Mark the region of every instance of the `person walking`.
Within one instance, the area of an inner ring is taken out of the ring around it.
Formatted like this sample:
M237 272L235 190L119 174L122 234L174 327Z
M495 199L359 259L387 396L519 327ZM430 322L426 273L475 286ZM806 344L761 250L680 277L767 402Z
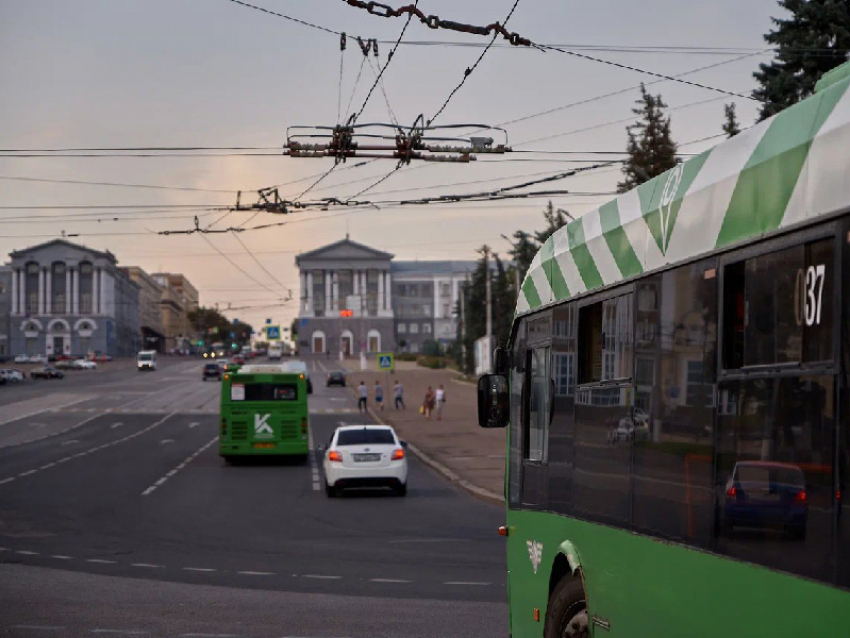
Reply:
M396 379L394 387L394 397L395 409L398 410L401 405L401 409L406 409L403 398L403 387L401 383Z
M441 383L437 389L435 393L436 415L437 415L436 420L442 420L442 413L444 405L446 401L446 395L444 387Z
M435 403L435 395L431 386L428 386L425 395L423 403L423 410L422 412L426 418L430 420L432 411L433 411Z
M374 390L375 400L376 404L380 407L380 411L384 409L383 398L383 389L379 381L376 379Z
M362 379L358 387L358 392L359 396L358 403L358 408L360 412L367 412L367 407L368 389Z

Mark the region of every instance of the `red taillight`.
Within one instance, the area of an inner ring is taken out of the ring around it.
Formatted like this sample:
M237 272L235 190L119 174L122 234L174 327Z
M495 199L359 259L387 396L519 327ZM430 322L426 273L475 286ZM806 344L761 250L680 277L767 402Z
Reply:
M737 494L737 491L735 486L733 486L726 490L726 498L731 500L735 498Z
M342 462L342 455L340 452L332 450L328 452L328 460L332 462Z
M306 417L302 417L301 424L301 428L302 434L306 434L307 432L307 419Z
M800 490L795 494L794 501L796 503L806 503L807 499L807 494L805 490Z
M505 537L509 536L509 528L505 525L498 527L498 534Z
M400 449L396 449L392 452L391 459L392 460L399 460L404 459L405 453L404 455L404 450L399 448Z
M222 437L226 436L227 428L227 422L225 418L221 419L220 429L220 433L221 437Z

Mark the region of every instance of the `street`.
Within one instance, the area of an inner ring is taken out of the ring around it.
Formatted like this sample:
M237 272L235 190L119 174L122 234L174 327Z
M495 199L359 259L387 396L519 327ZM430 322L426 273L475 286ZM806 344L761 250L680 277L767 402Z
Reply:
M84 636L89 635L303 637L500 636L507 626L504 543L495 530L504 519L501 508L472 498L411 458L408 496L400 499L389 492L354 493L332 500L325 497L316 445L327 441L336 425L363 423L346 388L325 388L323 372L310 362L315 392L309 399L313 457L307 464L256 461L229 467L217 454L218 383L201 381L201 359L164 358L156 372L139 373L122 360L105 364L96 371L76 371L62 380L3 387L0 399L0 631L9 636Z

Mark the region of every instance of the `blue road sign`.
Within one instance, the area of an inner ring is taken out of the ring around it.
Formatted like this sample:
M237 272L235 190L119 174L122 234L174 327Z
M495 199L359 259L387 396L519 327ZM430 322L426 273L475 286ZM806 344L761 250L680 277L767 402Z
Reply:
M280 325L270 325L266 327L266 333L267 339L272 340L279 340L281 337Z
M378 365L377 367L379 371L394 371L394 355L391 353L379 353L377 356L377 361Z

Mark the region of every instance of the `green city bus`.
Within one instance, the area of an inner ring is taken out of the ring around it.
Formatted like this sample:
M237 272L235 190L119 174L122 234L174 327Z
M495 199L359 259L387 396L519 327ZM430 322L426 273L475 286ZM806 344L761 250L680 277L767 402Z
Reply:
M228 371L222 378L220 417L219 454L229 461L237 457L252 456L295 456L306 460L309 452L309 419L306 376L302 373L285 372L279 365L246 365L235 371Z
M508 427L505 497L510 631L512 638L582 636L657 637L850 636L850 517L843 512L850 468L850 63L822 77L813 96L653 179L558 230L541 248L524 280L508 346L495 352L495 373L479 379L479 423L485 427Z

